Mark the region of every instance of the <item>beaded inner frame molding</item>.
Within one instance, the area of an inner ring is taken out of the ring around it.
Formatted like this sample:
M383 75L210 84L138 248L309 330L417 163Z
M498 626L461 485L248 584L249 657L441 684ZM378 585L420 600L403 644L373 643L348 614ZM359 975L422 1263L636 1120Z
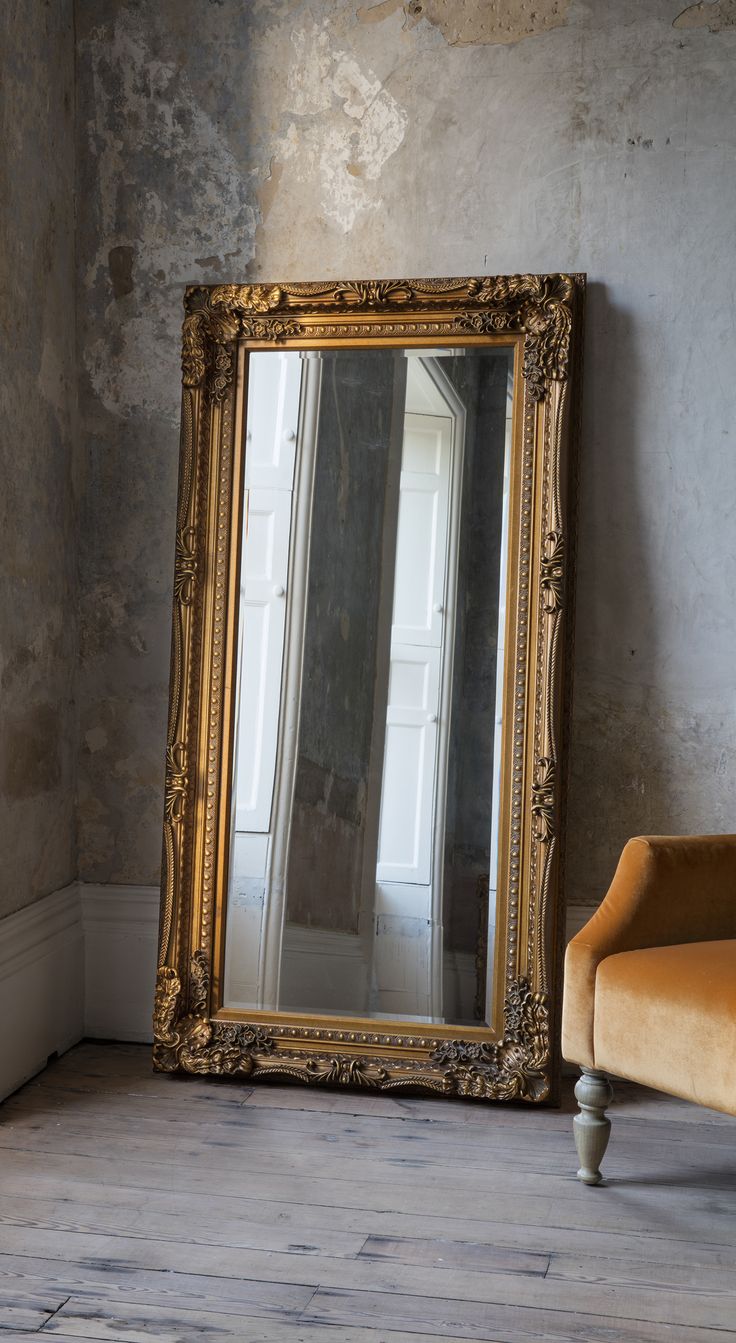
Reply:
M232 285L189 288L185 298L181 451L176 537L171 684L166 761L164 840L159 957L154 1012L154 1064L158 1070L282 1080L499 1100L553 1101L559 1062L556 1034L560 939L559 895L565 778L565 738L572 607L575 443L579 394L579 339L586 277L554 274L475 278ZM499 900L493 1026L458 1027L274 1012L223 1010L222 1000L234 707L231 691L237 644L237 605L248 351L275 348L435 347L439 344L514 347L513 453L510 497L504 724L501 767Z

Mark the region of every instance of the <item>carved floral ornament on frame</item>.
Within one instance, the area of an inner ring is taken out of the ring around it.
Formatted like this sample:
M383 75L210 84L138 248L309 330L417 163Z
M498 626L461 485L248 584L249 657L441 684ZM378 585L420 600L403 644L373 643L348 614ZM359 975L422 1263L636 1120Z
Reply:
M454 279L194 286L186 293L182 356L183 396L165 803L160 948L154 1011L154 1062L159 1070L479 1098L541 1102L553 1095L558 1054L552 1034L559 974L555 934L563 825L566 728L565 660L570 638L580 322L585 286L584 276L558 274ZM497 342L503 337L519 344L518 516L514 518L515 610L507 694L512 708L504 823L508 838L503 877L506 907L502 1034L492 1039L476 1030L460 1038L429 1027L253 1012L251 1020L229 1019L216 1000L223 900L218 869L218 821L222 807L222 743L226 739L224 666L230 627L228 585L239 350L350 345Z

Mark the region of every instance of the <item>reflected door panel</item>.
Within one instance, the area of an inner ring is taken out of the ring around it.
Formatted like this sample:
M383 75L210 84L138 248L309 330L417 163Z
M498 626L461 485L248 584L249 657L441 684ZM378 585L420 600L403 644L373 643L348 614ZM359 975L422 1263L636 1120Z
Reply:
M235 827L237 832L269 832L278 742L281 676L283 661L292 507L301 381L301 360L296 353L278 352L272 356L254 355L251 360L247 408L243 553L241 581L238 723L236 738L236 790Z
M269 831L278 738L281 672L283 656L292 495L288 491L249 489L246 498L246 534L241 592L241 618L242 640L238 732L236 826L237 831Z
M376 880L428 885L431 877L433 827L433 810L437 733L437 703L439 692L439 649L401 645L392 647L385 739L385 749Z
M452 421L434 416L407 414L405 418L399 507L392 638L398 645L425 643L440 646L442 634L442 617L447 559L446 553L452 437Z
M496 827L502 725L496 702L502 675L507 488L512 354L506 348L418 351L385 349L324 351L306 381L305 357L295 352L252 353L249 359L236 734L225 967L225 1006L476 1024L488 1018L495 923Z
M301 384L301 359L297 353L282 351L251 356L247 409L246 450L246 485L292 490L293 485Z

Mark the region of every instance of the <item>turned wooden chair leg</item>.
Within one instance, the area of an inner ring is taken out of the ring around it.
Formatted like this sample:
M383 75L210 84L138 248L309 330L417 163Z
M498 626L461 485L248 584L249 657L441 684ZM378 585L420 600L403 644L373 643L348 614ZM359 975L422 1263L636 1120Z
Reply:
M607 1076L599 1070L584 1067L575 1088L575 1094L579 1107L579 1114L573 1119L574 1135L580 1166L577 1173L580 1180L589 1185L598 1185L602 1178L599 1168L609 1141L611 1124L605 1113L613 1098L613 1091Z

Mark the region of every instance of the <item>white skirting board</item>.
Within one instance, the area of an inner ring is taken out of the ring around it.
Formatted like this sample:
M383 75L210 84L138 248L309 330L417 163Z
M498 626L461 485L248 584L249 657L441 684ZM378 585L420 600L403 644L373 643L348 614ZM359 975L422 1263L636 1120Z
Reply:
M61 1054L79 1040L84 1032L84 943L78 886L73 884L4 919L0 925L0 1020L3 1024L0 1040L0 1098L7 1096L44 1067L51 1053Z
M156 959L159 894L157 887L73 883L0 922L0 1019L4 1024L0 1045L0 1100L42 1069L52 1053L60 1054L84 1037L150 1043ZM568 937L579 930L593 911L588 907L571 906L567 913ZM305 948L295 936L287 947L292 973L297 970ZM341 964L354 975L357 967L357 946L342 947Z
M155 976L159 895L158 888L73 883L0 921L0 1019L4 1023L0 1044L0 1101L40 1071L53 1053L61 1054L84 1037L147 1042L152 1040L151 1022Z

